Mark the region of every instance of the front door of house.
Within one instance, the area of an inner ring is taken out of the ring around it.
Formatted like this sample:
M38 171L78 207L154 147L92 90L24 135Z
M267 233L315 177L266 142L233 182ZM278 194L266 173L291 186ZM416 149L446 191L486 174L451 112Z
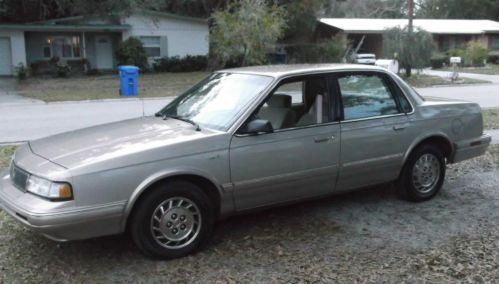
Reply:
M96 39L96 65L97 69L112 69L113 67L113 57L112 44L111 40L109 36L97 36Z

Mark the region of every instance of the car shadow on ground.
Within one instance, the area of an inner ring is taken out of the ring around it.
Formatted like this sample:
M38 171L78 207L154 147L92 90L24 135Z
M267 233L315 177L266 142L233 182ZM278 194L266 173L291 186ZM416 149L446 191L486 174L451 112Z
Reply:
M335 194L331 196L284 205L278 207L243 213L218 222L212 237L201 251L206 252L222 246L227 242L235 242L251 238L266 240L277 238L286 243L286 234L290 232L293 239L299 238L300 233L310 232L312 226L319 226L325 229L330 233L341 230L341 226L333 221L327 221L317 217L322 215L327 216L333 207L349 204L361 204L364 208L388 201L398 202L394 187L389 184L355 190L351 192ZM142 257L130 237L126 234L96 238L87 240L58 243L54 242L23 228L19 228L22 235L19 239L32 240L27 245L31 243L55 248L54 252L59 257L77 254L81 261L97 258L102 255L114 256L118 258L123 257ZM320 232L316 228L315 233Z

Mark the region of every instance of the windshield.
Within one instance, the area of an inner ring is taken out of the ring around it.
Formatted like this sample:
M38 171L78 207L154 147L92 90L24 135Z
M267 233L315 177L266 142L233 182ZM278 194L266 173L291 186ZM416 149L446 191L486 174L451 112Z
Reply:
M214 73L174 100L159 112L158 115L169 117L177 117L191 121L203 127L226 131L244 108L253 100L272 82L273 78L267 76L227 73Z

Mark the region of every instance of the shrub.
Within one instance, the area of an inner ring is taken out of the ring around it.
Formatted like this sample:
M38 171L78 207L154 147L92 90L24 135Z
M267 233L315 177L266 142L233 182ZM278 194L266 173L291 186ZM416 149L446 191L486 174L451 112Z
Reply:
M489 63L498 64L499 62L499 55L490 55L487 60Z
M479 41L471 41L466 44L465 57L465 64L467 64L475 67L479 67L484 66L484 62L487 58L490 51L489 49L483 47Z
M58 77L64 78L68 77L71 71L71 67L67 64L61 63L59 62L55 64L55 75Z
M430 59L430 61L432 69L438 69L444 67L444 64L449 64L449 58L445 56L441 55L437 56L435 56Z
M27 77L27 69L24 65L23 63L19 63L16 67L16 74L18 79L21 80L25 80Z
M452 48L447 51L447 53L449 56L450 57L460 57L464 58L466 53L465 49L461 48Z
M143 46L143 43L139 39L134 37L130 37L119 45L115 53L118 65L134 65L142 69L146 69L148 64L147 61L147 55Z
M158 59L156 59L153 65L155 71L162 72L188 72L204 70L207 68L207 63L208 61L207 56L194 56L188 55L182 58L177 56L173 57L165 57Z
M100 70L93 68L94 69L90 69L85 73L89 76L95 76L100 75L102 74Z

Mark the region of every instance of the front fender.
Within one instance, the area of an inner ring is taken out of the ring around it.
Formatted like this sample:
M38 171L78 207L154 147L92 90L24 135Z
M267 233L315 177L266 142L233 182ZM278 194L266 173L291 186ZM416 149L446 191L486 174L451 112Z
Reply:
M124 209L123 218L121 226L123 231L125 230L128 218L136 202L142 193L153 184L158 181L171 177L179 176L184 175L192 175L200 177L210 181L216 187L219 194L221 198L221 207L231 208L231 206L227 202L231 203L233 208L233 206L231 194L233 193L225 190L216 178L201 170L193 168L179 168L177 169L171 169L158 172L151 175L141 182L135 189L126 203ZM230 209L225 209L223 210L227 211Z

